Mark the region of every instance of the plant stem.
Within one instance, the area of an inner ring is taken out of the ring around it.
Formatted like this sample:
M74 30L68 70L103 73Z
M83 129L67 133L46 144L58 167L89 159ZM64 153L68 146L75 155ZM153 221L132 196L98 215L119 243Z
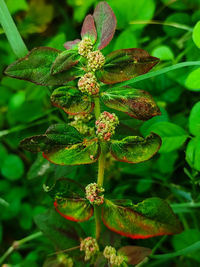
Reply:
M27 242L37 238L41 236L42 236L42 232L37 232L22 239L17 241L14 241L13 243L3 255L1 256L0 261L0 265L3 264L4 260L15 250L17 249L22 245Z
M105 157L107 150L107 144L104 142L100 142L101 152L101 154L98 161L98 174L97 183L99 186L103 186L104 177L105 163ZM101 208L97 206L94 206L95 217L96 229L96 239L98 240L100 236L101 226ZM101 112L100 107L100 103L99 98L95 97L94 100L95 104L94 111L96 119L98 119L100 115Z
M25 56L28 52L28 50L20 35L16 26L5 3L4 0L0 0L0 23L2 26L13 51L18 58Z

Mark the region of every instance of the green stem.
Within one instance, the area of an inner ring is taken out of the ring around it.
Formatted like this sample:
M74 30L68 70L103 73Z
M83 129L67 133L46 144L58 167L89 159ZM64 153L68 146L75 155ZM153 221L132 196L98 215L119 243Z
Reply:
M0 261L0 265L3 264L3 263L8 256L15 250L19 248L25 243L37 238L41 236L42 236L42 232L38 232L36 233L35 233L20 240L16 241L14 241L11 247L9 247L7 251L1 256Z
M107 144L104 142L100 142L101 152L101 154L98 161L98 174L97 183L99 186L103 186L104 177L105 163L105 158L107 150ZM94 206L95 217L96 229L96 239L98 240L100 236L101 228L101 208L97 206ZM95 118L98 119L100 115L101 111L100 106L100 102L99 98L94 98L95 106L94 108Z
M20 35L16 26L5 3L4 0L0 0L0 23L2 26L13 51L18 58L23 57L28 53L28 50Z

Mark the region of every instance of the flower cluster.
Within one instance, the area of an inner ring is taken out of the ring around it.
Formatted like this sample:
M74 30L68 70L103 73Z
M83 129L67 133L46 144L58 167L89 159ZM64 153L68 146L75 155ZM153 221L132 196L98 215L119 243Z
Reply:
M99 85L95 76L92 72L89 72L84 75L84 76L80 78L78 82L78 86L79 90L83 93L86 93L90 95L95 95L99 93Z
M119 123L119 121L116 115L113 112L112 114L108 112L104 111L100 116L98 120L96 122L96 126L97 130L96 133L99 139L106 141L109 141L111 137L115 132L115 129L116 127Z
M73 267L73 262L72 258L69 257L63 254L59 254L57 257L58 262L64 266Z
M90 52L87 57L88 61L88 69L91 71L95 72L97 70L102 68L105 63L105 58L102 53L98 50L96 51Z
M85 189L86 191L86 197L90 202L92 204L99 205L103 204L104 200L104 195L101 194L105 191L102 187L98 186L96 183L92 183L88 185L87 185Z
M93 127L89 127L87 123L94 117L90 114L83 114L85 115L79 114L81 115L70 116L68 117L74 120L69 123L69 124L77 129L81 134L86 135L90 135L88 136L94 135L94 129Z
M96 239L95 239L91 237L89 237L85 238L85 239L81 241L80 247L80 251L84 251L85 253L85 261L89 260L93 256L99 251L99 247L97 242Z
M92 51L93 47L93 43L91 39L87 37L85 37L78 45L78 53L82 56L87 58L88 54Z
M103 254L106 259L108 259L109 263L113 266L119 266L124 262L125 258L123 255L117 255L116 250L115 248L110 246L106 246L104 250Z

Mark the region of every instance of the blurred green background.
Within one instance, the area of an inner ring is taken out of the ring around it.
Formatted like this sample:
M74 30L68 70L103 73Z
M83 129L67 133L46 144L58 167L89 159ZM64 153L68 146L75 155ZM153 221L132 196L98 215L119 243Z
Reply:
M167 253L180 250L194 244L200 239L199 223L200 219L199 175L200 167L200 101L200 68L190 67L177 70L134 84L134 88L144 89L152 94L162 111L162 115L143 123L120 113L117 114L122 122L118 135L126 136L130 133L145 135L152 131L157 132L162 137L163 145L158 155L150 161L136 165L132 165L124 163L109 162L106 172L106 192L114 198L132 198L134 202L141 201L146 197L157 196L165 199L174 204L173 208L179 217L184 227L184 231L179 235L163 238L158 237L147 240L131 240L119 237L122 245L135 244L157 249L156 254ZM63 176L77 180L85 185L94 180L96 172L96 166L88 166L62 167L54 166L39 156L23 151L19 146L19 141L25 137L45 132L50 124L55 123L72 121L63 112L51 106L48 87L37 86L28 82L12 79L3 75L4 68L16 59L7 41L3 31L0 26L0 166L0 256L14 241L29 235L38 230L33 218L53 205L43 189L43 183L51 183L51 179ZM152 55L158 57L162 60L155 69L159 69L184 61L194 61L200 60L200 52L192 38L194 25L200 20L200 0L108 0L109 5L113 8L117 18L117 31L111 43L103 51L104 55L116 49L138 47L146 50ZM6 3L29 50L39 46L48 46L64 50L63 44L67 41L79 38L82 23L86 14L92 12L97 0L7 0ZM46 237L41 237L36 240L26 244L20 250L13 252L5 262L14 267L41 267L49 253L53 252L53 246ZM145 266L200 266L200 247L199 250L177 257L167 258L163 260L151 259Z

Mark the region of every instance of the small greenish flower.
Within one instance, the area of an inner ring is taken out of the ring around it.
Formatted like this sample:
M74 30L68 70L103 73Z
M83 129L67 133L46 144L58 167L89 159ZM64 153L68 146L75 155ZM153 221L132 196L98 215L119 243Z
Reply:
M105 63L105 58L103 54L98 50L97 51L89 52L88 57L87 55L88 63L88 69L91 71L95 72L97 70L102 68Z
M69 257L63 254L59 254L57 257L58 262L64 265L69 267L73 267L73 262L72 258Z
M110 246L106 246L104 250L103 254L106 259L108 259L109 263L113 266L119 266L124 262L125 258L123 255L117 255L116 249L114 247Z
M83 93L85 93L89 95L95 95L99 93L99 89L100 87L95 76L92 72L89 72L84 75L84 76L80 78L78 82L78 86L79 90Z
M81 56L86 57L87 57L90 52L92 51L93 47L93 43L91 39L87 37L85 37L78 45L78 52Z
M116 126L119 124L119 121L117 116L113 113L112 114L108 112L104 111L100 116L98 120L96 122L96 126L97 130L96 133L99 139L103 140L104 141L110 141L111 136L114 135Z
M89 237L85 238L85 239L81 241L80 247L80 251L84 251L85 253L85 261L89 260L93 256L99 251L99 247L97 242L96 239L95 239L91 237Z
M105 191L102 187L98 186L96 183L92 183L88 185L87 185L85 189L86 191L86 197L90 202L90 203L95 205L99 205L103 204L104 200L104 195L101 194Z
M80 115L70 116L68 117L74 120L69 123L69 124L77 129L81 134L86 135L90 135L88 136L94 135L94 127L90 127L86 124L94 117L90 114L78 114Z

